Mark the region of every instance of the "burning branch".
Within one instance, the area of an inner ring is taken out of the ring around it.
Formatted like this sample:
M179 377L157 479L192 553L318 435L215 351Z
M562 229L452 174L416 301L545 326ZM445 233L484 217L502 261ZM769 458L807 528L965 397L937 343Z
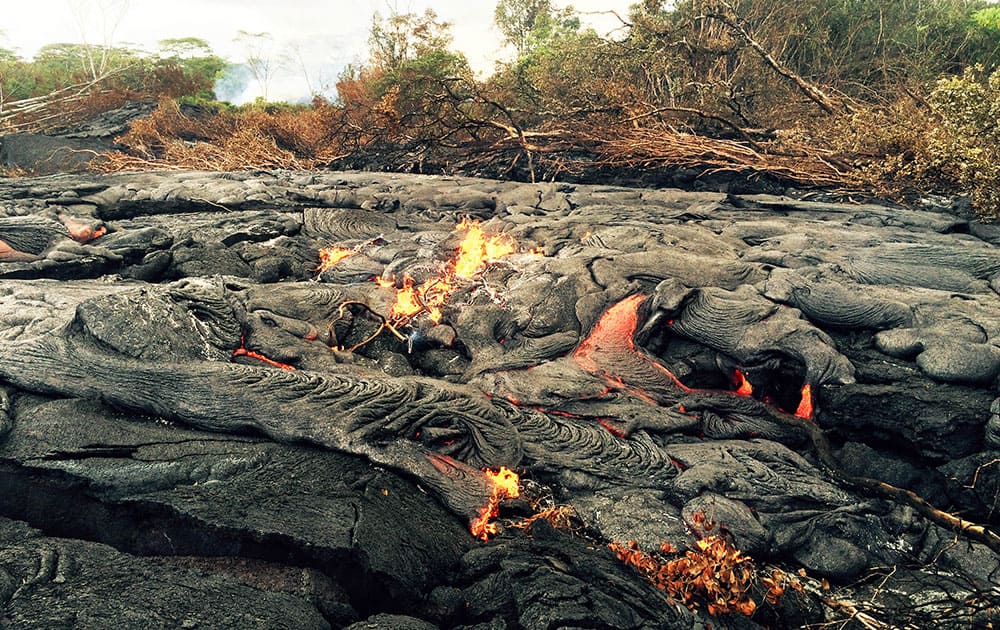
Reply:
M516 252L517 248L509 236L502 234L488 236L477 221L463 219L457 226L458 230L466 231L466 235L452 258L442 266L440 274L417 285L410 276L404 275L401 286L397 286L394 278L389 279L377 278L374 282L385 288L394 288L396 295L388 317L376 313L369 307L362 305L370 313L381 320L381 326L373 335L348 349L352 352L371 342L384 330L388 330L401 341L408 339L397 330L409 324L420 315L426 315L434 325L439 324L443 316L442 309L454 292L464 283L475 280L481 280L481 275L494 263ZM320 264L317 268L321 273L359 251L358 247L351 249L335 246L320 250ZM338 317L330 326L344 317L344 306L361 303L349 302L341 305Z
M492 485L492 493L487 504L481 508L479 515L475 518L471 524L470 530L472 534L481 540L488 541L490 536L497 533L497 525L491 521L499 515L499 504L502 500L519 497L520 493L518 475L508 468L501 466L496 473L486 468L483 471L487 479Z
M328 329L332 332L336 323L344 318L346 310L350 306L358 306L368 313L380 320L380 327L366 339L346 349L349 352L354 352L374 340L384 330L389 330L395 337L401 341L406 341L408 338L398 331L397 326L380 314L371 309L368 305L362 302L354 301L348 301L341 304L338 308L338 317L329 323Z

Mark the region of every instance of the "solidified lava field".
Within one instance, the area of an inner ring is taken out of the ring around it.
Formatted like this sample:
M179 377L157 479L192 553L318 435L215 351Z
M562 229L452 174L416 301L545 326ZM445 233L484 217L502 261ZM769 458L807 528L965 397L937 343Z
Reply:
M824 199L350 172L147 173L0 179L0 625L18 628L106 627L611 628L985 627L1000 620L1000 227L978 224L945 202L909 209L882 202L838 203Z

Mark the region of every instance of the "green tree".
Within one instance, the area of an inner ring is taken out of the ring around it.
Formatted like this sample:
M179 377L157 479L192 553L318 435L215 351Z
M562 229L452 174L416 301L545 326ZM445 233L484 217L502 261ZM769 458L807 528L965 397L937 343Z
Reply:
M431 9L427 9L423 14L391 12L388 16L382 17L380 13L375 12L370 28L368 41L369 53L369 63L372 67L390 71L398 68L404 63L429 52L446 51L452 42L449 23L440 21L436 13Z
M514 46L519 56L527 52L531 35L540 17L551 16L552 10L551 0L499 0L495 8L494 21L504 37L505 42Z

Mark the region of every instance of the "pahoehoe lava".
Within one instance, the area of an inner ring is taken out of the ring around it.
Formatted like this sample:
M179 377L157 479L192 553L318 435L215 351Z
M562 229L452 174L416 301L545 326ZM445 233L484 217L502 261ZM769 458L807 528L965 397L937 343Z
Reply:
M109 597L126 628L146 610L162 624L331 626L436 627L793 627L837 621L851 605L884 623L974 626L997 616L1000 474L1000 232L959 230L950 209L659 190L351 172L151 173L0 179L0 475L0 600L0 625L55 628L71 619L94 620ZM645 548L688 545L704 515L762 568L802 574L803 589L765 606L745 620L680 607L614 558L605 543L633 540ZM510 250L461 278L448 266L464 236L459 223L471 215L488 235L509 239ZM467 528L497 494L481 470L504 466L519 472L523 496L500 502L500 534L483 544ZM398 294L422 283L444 296L437 322L418 291L411 314L392 310ZM148 577L127 596L110 594L130 574ZM338 262L320 270L319 251L332 246L346 252ZM566 522L531 515L573 514ZM177 593L193 593L171 613Z

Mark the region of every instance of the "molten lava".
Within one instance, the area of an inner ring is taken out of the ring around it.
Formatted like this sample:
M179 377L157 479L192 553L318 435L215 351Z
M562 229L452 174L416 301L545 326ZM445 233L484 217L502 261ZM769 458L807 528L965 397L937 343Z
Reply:
M734 375L734 380L737 386L737 388L734 393L739 396L748 397L753 395L753 388L751 384L744 374L740 370L736 369Z
M604 350L616 348L624 344L628 350L635 351L635 345L633 337L638 327L638 309L646 297L641 294L635 294L625 298L610 308L603 314L594 327L591 333L578 347L574 354L574 358L581 367L590 372L597 372L599 369L594 356Z
M235 350L230 358L245 357L257 360L276 368L287 371L293 371L297 369L293 366L282 363L271 359L260 353L246 349L245 344L245 340L242 336L240 347Z
M574 360L585 371L603 378L612 389L624 391L650 404L659 405L664 403L662 395L655 393L662 388L655 381L662 376L664 385L669 383L684 393L704 393L750 397L754 394L753 386L740 370L736 370L733 377L736 390L729 392L696 389L685 386L668 368L636 346L634 338L639 322L639 309L645 299L644 295L637 294L626 297L612 306L600 317L590 334L577 348L573 355ZM806 419L813 418L814 408L811 387L808 383L802 387L800 403L794 415ZM774 406L774 402L765 396L764 403ZM682 404L678 411L686 413ZM645 388L635 385L643 383Z
M801 399L794 416L805 419L812 419L814 411L811 389L811 385L807 383L802 387L801 394Z
M479 515L471 523L470 531L476 537L484 541L488 541L490 535L496 534L497 530L496 524L491 522L499 513L499 503L503 500L510 498L517 498L520 494L518 475L508 468L501 466L497 473L487 469L483 471L487 479L492 485L492 491L491 496L487 504L481 508Z
M334 246L319 250L320 265L315 269L321 273L328 270L341 261L355 254L355 250Z
M635 396L652 404L658 404L653 395L641 389L629 386L620 376L609 373L600 365L597 358L603 355L611 357L632 355L641 367L651 369L662 374L676 387L685 392L694 391L682 383L677 377L664 366L636 348L634 336L638 327L638 309L647 297L641 294L635 294L625 298L607 310L600 318L589 335L578 347L572 356L579 366L590 373L602 376L609 385L616 389L623 389Z
M60 217L68 232L71 238L81 243L87 243L106 234L106 229L103 225L95 229L90 223L68 218Z

